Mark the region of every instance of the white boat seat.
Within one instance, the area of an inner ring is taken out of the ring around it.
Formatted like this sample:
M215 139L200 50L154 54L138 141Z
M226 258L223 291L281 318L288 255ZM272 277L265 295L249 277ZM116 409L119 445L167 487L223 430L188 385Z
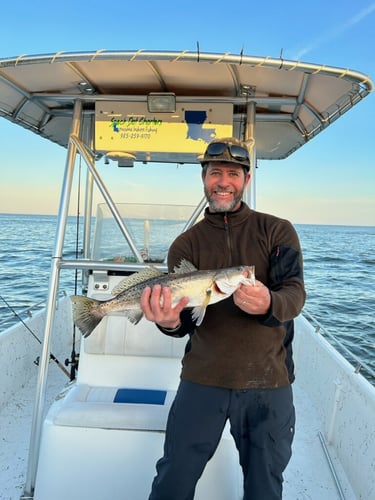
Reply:
M103 354L119 356L150 356L174 358L182 358L186 342L186 339L178 339L165 335L157 329L154 323L143 319L137 325L133 325L122 315L105 316L102 321L89 337L84 340L84 351L89 354Z
M176 392L171 390L105 387L92 387L80 384L71 388L63 403L52 417L53 424L63 426L112 429L159 431L165 430L168 413Z
M186 339L176 339L163 334L158 330L154 323L143 319L136 325L132 324L123 314L119 313L111 315L105 316L89 337L84 340L84 352L90 354L98 354L136 356L151 356L173 358L177 358L181 359L183 355ZM110 292L124 277L101 274L100 279L101 291L97 291L98 283L98 277L90 274L88 286L88 296L98 300L109 300L112 296ZM103 291L103 283L105 283L105 291Z
M136 422L146 429L154 428L158 430L164 430L168 411L180 378L181 363L187 339L174 338L163 334L152 322L142 319L138 325L133 325L123 314L105 316L89 337L82 338L76 386L65 399L64 407L54 421L60 425L88 426L116 428L133 428ZM111 297L110 293L95 292L93 283L89 280L89 295L99 300L106 300ZM150 397L156 395L161 390L166 392L165 404L150 404ZM107 290L112 290L121 277L115 276L107 276ZM125 395L133 394L135 401L115 402ZM147 396L148 403L140 402L138 398Z

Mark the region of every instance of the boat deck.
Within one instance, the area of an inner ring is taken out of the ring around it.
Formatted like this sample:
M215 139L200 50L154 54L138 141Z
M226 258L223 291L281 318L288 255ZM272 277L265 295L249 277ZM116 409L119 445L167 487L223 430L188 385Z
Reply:
M26 384L14 395L7 405L0 412L0 500L18 500L23 493L27 468L28 454L32 416L36 388L37 370L35 366L35 377L28 380ZM50 365L46 400L49 407L61 388L67 381L67 376L54 364Z
M297 382L294 385L295 402L297 413L297 422L293 456L285 474L284 495L284 500L333 500L337 499L354 500L355 497L339 465L333 455L331 458L334 465L335 473L340 482L341 493L337 487L319 436L322 426L317 412ZM36 369L35 378L30 380L21 390L17 392L0 414L0 500L18 500L23 493L28 455L29 438L36 379ZM49 370L49 380L47 390L47 400L49 405L53 400L54 396L66 382L66 377L56 365L52 364Z
M319 437L323 427L319 414L309 398L300 386L297 380L293 385L296 410L296 430L292 458L284 476L284 500L334 500L338 499L355 500L355 496L339 462L327 444L329 459L325 456L324 448ZM336 485L334 478L335 474L338 480L339 486ZM330 467L329 458L332 462L333 472Z

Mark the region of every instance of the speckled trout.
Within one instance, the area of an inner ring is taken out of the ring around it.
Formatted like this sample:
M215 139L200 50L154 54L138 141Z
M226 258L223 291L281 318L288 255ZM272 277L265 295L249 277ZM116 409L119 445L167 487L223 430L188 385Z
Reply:
M89 336L106 314L122 312L133 324L137 324L141 319L143 314L140 304L141 295L145 287L159 284L163 287L169 287L172 295L172 305L174 306L184 297L189 297L187 308L192 308L192 317L198 326L202 323L207 306L222 301L234 293L241 284L255 284L254 266L243 266L213 270L198 270L188 261L182 260L179 266L175 267L173 273L165 274L154 267L148 267L141 271L130 275L120 282L111 292L113 299L101 301L83 296L72 296L73 318L75 324L85 337Z

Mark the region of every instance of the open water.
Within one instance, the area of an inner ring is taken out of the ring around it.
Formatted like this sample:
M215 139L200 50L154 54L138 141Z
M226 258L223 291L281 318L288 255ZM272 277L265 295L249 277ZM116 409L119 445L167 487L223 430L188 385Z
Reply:
M336 338L357 357L375 371L375 227L308 225L296 225L303 250L304 258L305 286L308 294L305 310L317 319L324 329ZM3 297L18 314L25 309L34 304L45 300L47 294L51 254L54 244L56 216L0 214L0 332L18 320L2 299ZM76 242L76 219L71 217L66 232L65 258L73 258L80 247ZM61 276L61 288L69 294L75 293L71 283L74 278L74 270L63 270ZM348 353L342 352L349 360Z

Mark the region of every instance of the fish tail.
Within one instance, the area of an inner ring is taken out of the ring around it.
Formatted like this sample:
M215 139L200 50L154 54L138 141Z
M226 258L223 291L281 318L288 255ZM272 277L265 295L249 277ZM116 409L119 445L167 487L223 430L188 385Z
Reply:
M80 330L85 338L89 336L102 319L104 315L99 313L98 308L100 301L93 299L81 296L72 296L71 298L73 310L73 320L75 324Z

